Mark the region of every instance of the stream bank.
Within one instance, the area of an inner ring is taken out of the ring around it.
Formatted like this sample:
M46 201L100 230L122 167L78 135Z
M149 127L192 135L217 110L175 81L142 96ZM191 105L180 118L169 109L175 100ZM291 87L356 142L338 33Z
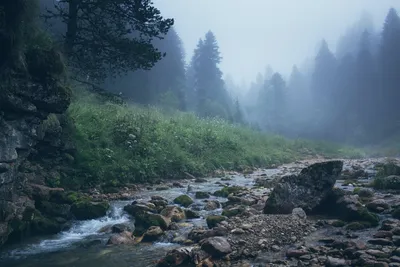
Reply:
M354 224L343 222L333 218L310 216L306 218L295 218L291 215L273 215L261 214L272 187L276 184L275 178L298 172L316 161L303 161L267 170L259 170L247 175L231 173L219 178L209 178L202 180L188 180L147 187L136 191L132 200L119 200L111 202L111 208L105 217L77 222L68 230L49 238L43 237L39 240L26 240L24 244L3 249L0 261L8 266L120 266L155 266L159 260L174 249L194 246L203 238L209 236L220 236L227 239L232 249L228 262L224 260L213 262L222 266L266 266L299 266L299 262L305 266L324 266L325 262L331 261L342 264L333 266L350 266L349 258L364 259L362 264L378 262L385 262L394 266L391 261L396 259L395 243L397 242L398 220L392 219L389 211L400 204L398 195L381 192L375 192L370 202L384 201L388 207L379 214L380 222L378 226L357 230ZM189 209L197 213L200 218L182 220L171 224L156 241L144 242L133 245L106 245L112 233L106 229L116 224L133 224L133 220L122 208L128 204L137 203L149 203L155 196L166 199L169 206L175 206L184 210ZM360 183L367 183L375 174L374 165L385 159L345 161L342 178L361 169L369 175L356 180ZM208 229L206 218L212 215L219 216L226 211L242 213L232 214L212 229ZM223 194L215 197L212 193L227 187L223 186L235 186L243 188L230 196ZM174 203L174 198L187 194L194 202L188 208ZM352 192L356 186L339 178L334 185ZM203 198L196 198L196 192L209 192L210 196ZM227 209L229 201L239 201L243 203ZM213 209L205 207L217 201L222 205ZM374 250L384 250L386 254L377 256ZM244 205L244 211L238 208Z

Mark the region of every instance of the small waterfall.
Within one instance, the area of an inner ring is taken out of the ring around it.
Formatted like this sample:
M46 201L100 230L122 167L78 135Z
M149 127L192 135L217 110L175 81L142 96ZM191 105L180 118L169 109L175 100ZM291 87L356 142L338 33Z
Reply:
M112 203L111 202L111 207L107 215L97 219L74 222L71 228L56 235L49 239L42 240L38 243L31 244L21 248L9 252L11 257L20 257L35 254L46 252L52 252L61 250L71 246L82 240L90 238L100 239L104 238L104 234L99 233L99 230L107 226L121 223L125 223L129 221L129 217L123 210L124 206L130 203L130 201L117 201Z

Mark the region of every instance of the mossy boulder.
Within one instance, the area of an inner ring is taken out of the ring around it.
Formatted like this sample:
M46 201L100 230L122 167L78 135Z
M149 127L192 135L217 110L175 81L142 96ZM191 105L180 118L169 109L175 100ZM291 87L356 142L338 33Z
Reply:
M72 216L70 211L71 207L69 204L60 204L52 202L46 201L39 201L35 204L37 208L37 209L41 211L41 212L51 216L59 217L68 219Z
M146 229L152 226L159 226L162 230L167 230L170 224L171 224L171 220L160 214L156 214L149 212L143 212L145 213L136 214L135 219L135 227L138 229Z
M358 195L361 198L368 199L373 197L374 196L374 192L370 189L366 188L360 188L358 187L353 190L353 193Z
M344 221L340 220L336 220L334 221L330 224L334 227L342 227L346 225L346 223Z
M197 212L190 209L186 209L185 211L185 215L187 219L191 219L200 218L200 216Z
M206 199L210 197L210 194L206 192L199 191L195 193L196 200L197 199Z
M357 231L362 230L368 228L372 227L371 226L371 224L364 222L352 222L345 226L347 227L344 227L348 230Z
M206 220L207 224L210 229L215 227L219 223L227 219L226 218L225 216L215 215L211 215L206 218Z
M222 213L223 216L229 217L233 217L238 215L244 212L244 207L240 206L231 208L227 209L224 209Z
M187 207L189 206L194 202L192 198L191 198L187 195L182 195L178 197L173 200L174 203L180 205L185 206L183 207Z
M105 216L110 206L108 202L105 201L101 202L94 202L86 200L82 200L76 202L72 204L71 209L72 214L74 215L76 219L81 220L85 220L94 219Z
M387 163L383 163L377 164L376 163L375 168L377 171L376 177L385 177L393 175L400 175L400 166L399 166L394 162L385 162Z
M372 184L373 187L377 189L390 190L400 190L400 176L398 175L389 175L391 176L381 177L376 177Z
M231 194L233 193L234 194L244 190L245 188L238 186L230 186L232 187L227 186L223 188L215 192L214 191L214 196L221 197L227 197Z
M358 196L354 195L347 195L337 200L337 213L339 217L343 220L352 222L355 221L364 222L368 223L372 226L377 226L379 223L379 217L375 214L367 210L367 208L362 205L359 201Z

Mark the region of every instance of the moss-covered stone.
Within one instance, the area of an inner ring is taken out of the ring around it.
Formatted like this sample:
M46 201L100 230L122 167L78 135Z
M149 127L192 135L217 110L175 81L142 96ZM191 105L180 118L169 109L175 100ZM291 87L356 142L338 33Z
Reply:
M376 177L374 181L372 182L372 186L377 189L392 190L400 190L400 176L398 175L389 175L391 176L381 177Z
M206 192L199 191L195 193L195 197L198 199L206 199L210 197L210 194Z
M72 214L74 215L76 219L81 220L86 220L93 219L105 216L107 211L108 210L110 206L108 202L102 201L104 202L93 202L84 200L82 201L78 201L72 204L71 209Z
M214 196L223 197L227 197L232 193L236 193L241 191L245 188L237 186L230 186L232 187L227 186L223 188L215 192L214 191Z
M160 214L156 214L149 212L143 212L145 213L136 214L135 219L135 226L138 230L141 229L146 229L152 226L159 226L162 230L167 230L171 222L171 220Z
M189 196L185 195L182 195L178 197L173 200L174 203L186 207L190 206L194 201Z
M208 216L206 219L207 224L210 229L216 226L217 226L217 224L227 219L226 218L225 216L214 215L210 215L212 216Z
M200 216L197 212L190 209L186 209L185 211L185 215L187 219L191 219L200 218Z
M354 222L347 224L345 228L348 230L356 231L365 229L371 227L371 225L367 223L363 222Z
M363 222L369 223L372 226L378 226L379 224L379 219L378 215L377 215L373 213L368 211L367 208L363 207L364 208L360 208L358 212L359 216L359 220Z
M398 207L391 212L393 213L391 213L394 218L399 219L400 219L400 207Z
M340 220L336 220L332 222L331 225L335 227L342 227L346 225L346 223L344 221Z
M370 189L366 188L360 188L358 187L353 190L353 193L358 195L360 198L367 199L372 198L374 196L374 192Z
M231 217L236 216L240 214L244 211L244 208L240 206L239 207L235 207L228 209L224 209L222 213L223 216Z

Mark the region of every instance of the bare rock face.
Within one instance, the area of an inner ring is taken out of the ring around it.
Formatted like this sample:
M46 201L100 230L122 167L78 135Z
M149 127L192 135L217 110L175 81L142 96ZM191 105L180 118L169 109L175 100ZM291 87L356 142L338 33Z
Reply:
M302 208L307 213L313 211L321 202L331 192L333 187L343 168L343 161L325 161L327 162L316 163L302 170L299 175L291 175L283 177L279 183L274 188L266 202L264 209L264 214L290 214L294 208Z
M0 181L0 246L4 244L11 234L18 236L17 232L32 226L37 230L48 230L52 232L57 230L56 224L49 222L44 214L36 210L35 200L28 188L30 184L38 184L45 185L46 171L48 176L57 177L57 170L52 170L54 174L48 175L50 171L29 163L30 159L42 157L44 150L50 153L49 147L56 148L51 151L60 151L65 152L65 144L61 142L62 130L62 120L60 115L54 115L63 113L68 107L70 102L70 90L61 83L61 77L64 73L64 66L60 54L54 49L31 47L20 49L26 45L14 45L0 51ZM4 44L16 42L24 44L23 36L13 34L13 29L22 27L23 18L14 23L18 25L6 25L1 30L1 38ZM3 12L15 12L8 6L4 6ZM45 202L43 209L56 211ZM57 157L51 156L53 162L57 161ZM24 14L12 14L17 17ZM22 8L19 13L25 12ZM21 58L25 59L23 63Z

